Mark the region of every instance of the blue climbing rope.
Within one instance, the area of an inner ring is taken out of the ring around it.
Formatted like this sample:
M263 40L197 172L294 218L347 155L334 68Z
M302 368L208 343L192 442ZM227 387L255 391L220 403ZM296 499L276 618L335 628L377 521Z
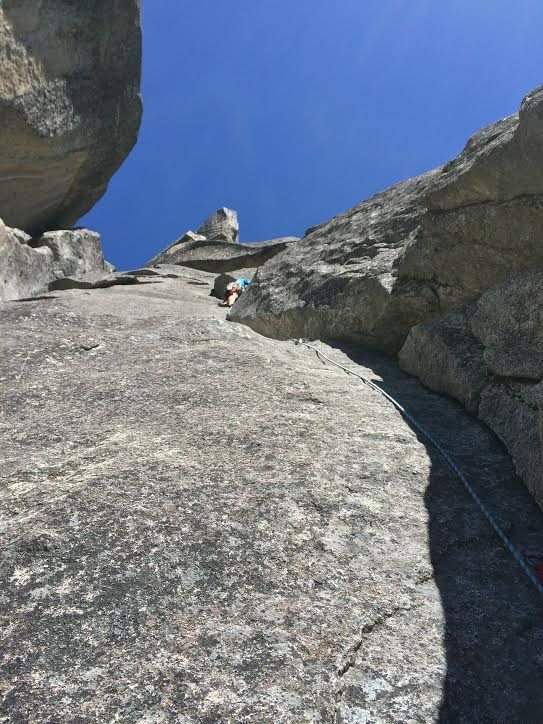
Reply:
M333 360L323 353L316 347L298 339L294 344L300 344L315 352L322 359L349 374L359 379L365 384L380 394L392 404L431 445L436 449L451 470L455 473L490 525L504 546L510 553L538 591L543 595L543 585L523 554L511 540L485 505L471 483L459 466L433 435L409 412L394 398L375 382Z

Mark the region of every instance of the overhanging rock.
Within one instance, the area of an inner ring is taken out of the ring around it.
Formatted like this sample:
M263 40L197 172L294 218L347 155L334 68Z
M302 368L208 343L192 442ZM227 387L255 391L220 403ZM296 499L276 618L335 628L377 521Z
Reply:
M287 249L293 243L299 240L295 237L286 237L258 243L235 243L219 240L209 240L189 232L148 262L148 266L160 264L174 264L213 273L226 273L247 268L254 268L260 266Z
M140 0L73 2L69 0L48 0L44 2L23 2L19 0L4 0L0 5L0 198L0 214L9 226L21 228L34 236L51 229L69 228L92 207L105 192L109 181L136 142L142 111L140 94L141 50Z

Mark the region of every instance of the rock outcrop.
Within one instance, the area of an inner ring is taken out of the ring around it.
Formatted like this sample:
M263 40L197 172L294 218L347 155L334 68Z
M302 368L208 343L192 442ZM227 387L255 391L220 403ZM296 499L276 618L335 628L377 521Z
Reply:
M417 376L431 389L451 395L480 417L502 440L512 456L518 471L539 503L543 506L543 439L541 426L543 419L543 270L514 277L486 292L477 302L458 312L449 314L433 322L419 325L412 329L400 354L400 363L405 370Z
M53 268L53 255L50 249L46 247L34 249L26 242L24 236L0 222L0 301L5 301L30 297L40 293L48 288L48 283L54 279Z
M198 230L197 234L213 241L219 240L234 243L239 242L239 224L236 211L223 207L210 216L202 225Z
M36 2L29 0L3 0L0 6L0 193L0 214L9 226L20 228L35 236L47 230L70 227L105 193L110 178L122 163L136 141L141 117L141 101L139 93L141 56L140 0L98 0L82 3L59 0Z
M0 220L0 301L6 301L32 297L53 288L56 282L67 277L78 278L91 274L96 280L110 273L113 268L103 258L100 234L85 229L51 232L46 233L40 237L33 239L19 230L7 227Z
M29 245L35 249L46 248L51 251L53 260L53 272L56 277L79 275L95 272L108 272L109 268L104 260L100 234L84 229L49 232L34 240L29 241Z
M305 238L259 270L250 291L237 303L231 318L273 337L337 338L361 343L391 353L398 353L412 327L477 299L484 291L514 273L543 265L543 88L525 97L519 113L474 134L457 160L375 196L350 211L308 232Z
M94 272L73 276L62 277L49 284L49 291L64 291L74 289L104 289L116 286L126 286L138 284L156 284L168 279L184 279L188 284L198 286L208 286L208 277L202 273L176 266L164 265L154 268L143 268L127 272L114 272L113 268L106 273Z
M502 548L486 522L446 465L423 444L404 418L379 395L300 346L263 338L243 326L229 323L209 293L216 275L178 267L135 270L141 284L51 293L46 300L0 305L0 624L0 718L8 722L255 722L259 723L543 722L541 597ZM399 371L393 361L321 345L325 354L383 383L442 442L474 482L476 489L523 550L543 552L543 515L514 474L510 460L494 436L475 419Z
M207 241L206 237L195 233L189 230L181 237L171 244L158 255L151 260L150 264L164 264L175 263L175 258L182 255L185 244L201 241Z
M299 240L295 237L285 237L257 243L234 243L222 240L209 240L188 231L184 236L148 262L148 266L160 264L175 264L212 273L226 273L247 268L255 268L262 265L286 249L294 242Z

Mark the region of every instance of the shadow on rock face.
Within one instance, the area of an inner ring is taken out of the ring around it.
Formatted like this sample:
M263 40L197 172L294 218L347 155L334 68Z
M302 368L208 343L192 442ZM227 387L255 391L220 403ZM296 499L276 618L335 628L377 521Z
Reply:
M15 300L10 300L11 303L29 302L50 301L51 301L57 298L58 297L52 296L35 296L37 297L32 297Z
M435 581L440 593L444 629L441 634L446 654L446 669L439 722L445 724L464 722L539 722L543 720L543 625L541 618L543 603L539 594L494 533L458 478L451 472L439 454L417 432L417 437L427 448L431 464L430 481L425 494L428 522L430 553ZM410 412L434 435L460 466L484 502L519 549L533 559L543 555L543 515L517 476L505 450L492 433L462 410L454 401L445 406L443 398L425 389L415 380L402 373L392 360L348 345L329 342L356 363L371 367L383 380L379 385ZM421 628L420 637L430 641L435 633ZM431 656L430 643L425 652Z

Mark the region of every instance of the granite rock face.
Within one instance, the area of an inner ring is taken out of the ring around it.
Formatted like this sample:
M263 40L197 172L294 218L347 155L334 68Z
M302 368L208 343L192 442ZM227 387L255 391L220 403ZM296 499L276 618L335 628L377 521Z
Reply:
M21 233L6 226L0 220L0 301L5 301L30 297L47 290L49 282L54 279L52 251L47 247L34 248L30 247Z
M305 238L259 270L250 292L236 306L231 317L271 337L335 338L358 342L393 354L399 351L412 327L475 300L486 290L516 272L543 265L543 91L540 87L524 99L520 112L473 135L460 157L449 164L378 194L347 213L309 231Z
M175 263L175 258L181 256L185 244L201 241L207 241L206 237L189 230L181 237L175 241L152 260L150 263L159 264L166 264Z
M180 266L130 271L140 284L56 292L45 299L0 305L0 629L0 718L10 722L92 721L155 722L231 722L341 724L416 722L538 722L543 720L542 624L540 599L451 473L384 398L302 347L261 337L246 327L225 322L225 313L208 294L216 276ZM491 432L459 408L400 372L392 360L320 344L321 351L382 384L428 427L473 480L478 492L523 550L542 553L543 515L514 474L510 460Z
M448 394L458 400L471 412L476 413L479 405L481 392L489 380L489 372L484 360L484 345L472 333L470 323L472 308L447 314L438 320L416 326L411 330L399 355L400 364L404 370L421 378L429 388Z
M257 243L234 243L222 240L209 240L189 232L148 262L148 266L160 264L176 264L213 273L228 273L239 270L255 268L262 265L285 250L294 242L299 240L295 237L285 237Z
M214 241L219 240L234 243L239 242L239 224L236 211L224 207L218 210L207 219L198 230L197 234Z
M49 232L34 240L18 230L9 228L0 222L0 300L6 301L32 297L52 288L58 281L68 277L78 278L91 274L97 279L110 273L111 267L103 258L100 234L84 229Z
M64 276L81 275L93 272L104 272L108 271L103 255L100 234L83 228L76 230L65 230L45 233L35 240L30 241L29 245L36 249L44 247L51 250L53 258L53 267L56 277Z
M3 0L0 6L0 199L0 214L8 225L22 229L34 236L51 229L68 228L94 205L105 192L110 178L122 163L136 141L141 117L141 99L139 93L141 56L140 0L93 0L83 3L75 3L68 0Z
M417 376L431 389L451 395L480 417L502 440L512 456L518 471L539 503L543 506L543 439L541 427L543 414L543 271L537 271L513 277L488 291L475 303L460 312L449 314L438 320L412 328L400 355L400 364L407 371Z

